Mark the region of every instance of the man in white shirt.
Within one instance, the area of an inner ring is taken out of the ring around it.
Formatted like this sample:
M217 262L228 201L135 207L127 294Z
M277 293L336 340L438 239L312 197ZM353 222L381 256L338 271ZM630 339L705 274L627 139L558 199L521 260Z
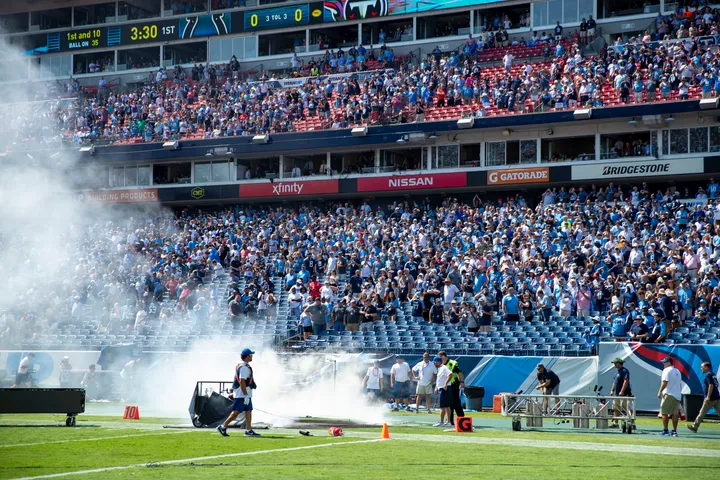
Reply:
M393 388L393 392L395 404L394 411L399 410L400 404L399 400L403 400L403 405L407 411L411 411L409 404L409 387L411 380L411 370L408 364L404 360L402 356L398 355L396 358L396 364L391 367L390 374L390 387Z
M422 396L425 395L427 412L431 414L431 395L433 392L433 382L437 373L437 369L434 364L430 362L430 358L429 353L425 352L423 355L423 359L414 366L412 370L413 376L417 382L416 393L416 413L419 413L419 408L422 401Z
M235 375L233 381L233 390L234 400L232 410L223 424L217 427L218 432L223 436L229 436L227 433L227 427L242 413L244 413L245 419L245 437L257 437L261 436L252 430L252 412L253 408L252 399L252 392L256 387L252 368L250 364L253 360L253 356L255 352L246 347L241 353L241 362L235 366Z
M373 367L369 367L366 375L363 380L363 385L365 386L367 394L371 399L375 399L379 398L382 387L383 372L379 365L379 361L375 359Z
M663 426L662 436L677 436L677 428L679 417L679 411L682 392L682 379L679 370L673 366L673 361L671 357L667 357L662 360L664 368L661 378L661 385L658 394L658 398L661 398L661 411ZM669 417L672 417L673 425L672 431L668 432Z
M452 283L450 278L445 278L445 284L443 290L443 299L445 306L446 310L450 308L452 302L455 298L460 292L457 286Z
M451 395L449 385L452 376L449 368L442 363L442 358L439 356L435 356L433 360L434 365L437 370L435 389L435 393L440 395L439 403L440 409L440 422L434 425L436 427L442 427L449 426L450 422L445 422L445 417L450 418Z
M28 355L22 358L17 371L15 383L11 388L20 388L30 386L26 385L30 380L30 373L29 373L32 361L35 357L33 353L29 353Z

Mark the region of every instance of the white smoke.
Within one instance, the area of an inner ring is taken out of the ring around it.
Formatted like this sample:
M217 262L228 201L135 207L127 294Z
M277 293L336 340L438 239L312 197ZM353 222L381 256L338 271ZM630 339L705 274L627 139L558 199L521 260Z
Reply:
M376 403L367 403L362 386L362 378L368 366L361 362L356 355L335 354L323 355L282 354L269 349L257 349L251 364L258 387L253 393L253 421L267 423L277 427L285 426L305 417L347 420L365 424L382 424L384 407ZM143 392L139 394L140 404L154 414L170 417L184 417L188 415L188 407L198 381L220 381L231 382L244 345L238 344L230 348L218 345L222 340L197 342L190 352L173 354L170 358L147 367L142 376Z
M28 57L5 42L0 34L0 83L0 153L11 151L13 158L0 156L0 278L4 279L0 299L0 341L16 348L34 338L39 338L57 323L59 317L66 316L73 297L82 293L73 290L92 274L102 276L118 266L118 255L126 246L126 234L145 218L170 215L158 206L113 206L89 204L76 195L77 185L97 185L97 176L108 174L102 169L78 165L78 146L61 142L60 137L64 115L78 115L72 108L59 114L58 105L72 105L73 101L52 100L59 92L68 90L64 84L18 82L11 76L28 68ZM255 391L256 420L278 425L287 424L292 419L306 416L345 419L375 424L382 420L382 407L367 405L360 385L364 368L340 357L337 374L334 364L308 356L293 356L289 362L269 348L258 352L253 363L259 388ZM231 380L240 354L219 354L215 341L195 344L190 352L173 354L151 368L143 370L140 390L131 392L132 397L142 399L140 406L144 411L167 416L185 416L197 380ZM108 302L88 295L84 302L103 304ZM309 378L314 380L305 386L297 385ZM109 263L95 262L99 259L110 259ZM242 346L228 350L239 352Z

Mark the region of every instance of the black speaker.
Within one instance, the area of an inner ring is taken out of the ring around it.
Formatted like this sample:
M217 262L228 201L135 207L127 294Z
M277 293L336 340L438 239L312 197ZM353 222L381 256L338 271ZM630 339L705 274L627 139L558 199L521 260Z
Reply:
M215 426L223 422L230 413L232 409L233 401L213 391L210 397L201 397L203 400L201 405L198 405L199 416L199 420L202 425L211 426Z
M69 414L73 415L85 412L85 389L41 388L9 388L0 390L0 413L18 414L23 413Z

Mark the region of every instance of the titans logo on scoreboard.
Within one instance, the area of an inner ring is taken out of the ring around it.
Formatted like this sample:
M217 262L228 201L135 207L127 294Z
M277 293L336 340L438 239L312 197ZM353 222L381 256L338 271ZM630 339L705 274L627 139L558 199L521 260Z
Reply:
M350 20L356 20L381 17L388 15L389 11L389 0L325 0L324 5L326 22L334 22Z

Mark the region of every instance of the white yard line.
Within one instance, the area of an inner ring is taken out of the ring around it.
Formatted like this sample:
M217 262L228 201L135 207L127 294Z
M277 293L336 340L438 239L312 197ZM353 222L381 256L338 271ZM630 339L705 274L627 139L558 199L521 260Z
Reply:
M150 436L176 434L189 433L200 430L187 430L183 431L170 431L151 433L147 433L127 435L113 436L90 438L84 438L64 440L30 443L6 445L0 445L0 448L6 448L27 447L54 444L60 444L80 442L98 441L119 439Z
M208 456L146 463L120 466L109 467L51 474L19 478L15 480L28 480L65 477L75 475L83 475L113 471L140 468L146 468L148 463L159 466L203 461L244 456L260 455L270 453L299 451L319 448L369 443L385 441L381 439L371 439L346 442L337 442L295 447L273 449L243 452ZM254 441L261 441L261 439L253 440Z
M391 434L391 439L417 441L430 441L442 443L463 443L489 445L499 445L538 448L544 448L556 450L567 449L589 451L602 451L618 453L629 453L701 457L713 457L718 458L720 454L719 450L662 446L648 446L632 444L620 444L541 440L482 437L473 436L469 433L467 436L451 435L446 436L427 434ZM376 437L377 433L363 432L354 432L350 431L345 433L345 437L357 437L361 438Z

